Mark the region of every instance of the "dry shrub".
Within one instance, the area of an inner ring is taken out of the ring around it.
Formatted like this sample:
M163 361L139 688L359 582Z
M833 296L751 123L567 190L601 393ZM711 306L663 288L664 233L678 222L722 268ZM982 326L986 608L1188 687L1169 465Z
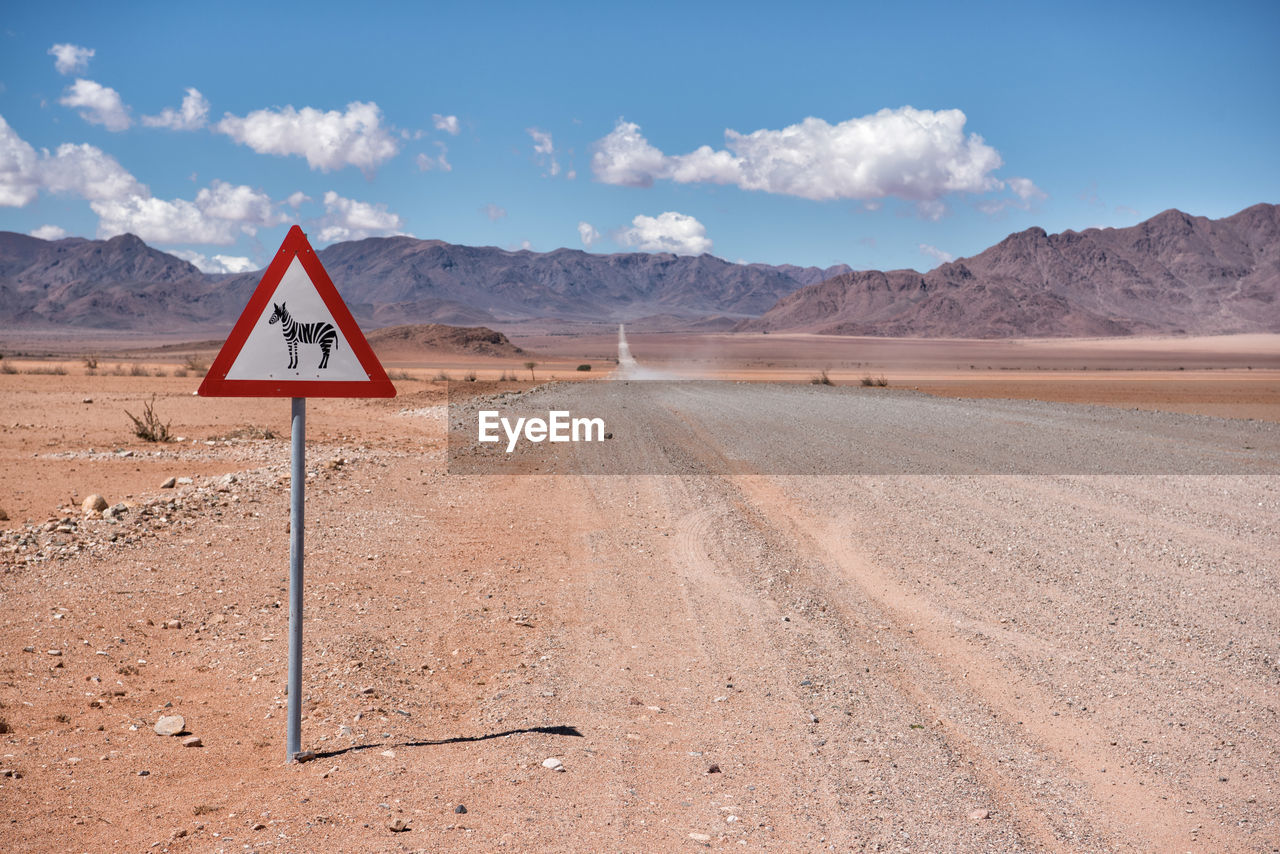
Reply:
M126 414L133 421L135 435L147 442L166 442L173 441L169 423L163 423L154 410L155 394L150 401L145 404L142 417L136 416L126 410Z
M825 385L830 386L834 384L829 377L826 369L822 369L819 374L810 380L811 384L820 385Z

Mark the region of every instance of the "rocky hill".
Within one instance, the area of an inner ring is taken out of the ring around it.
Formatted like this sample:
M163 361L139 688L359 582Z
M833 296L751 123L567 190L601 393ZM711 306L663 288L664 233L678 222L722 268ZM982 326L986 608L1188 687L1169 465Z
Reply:
M486 327L461 327L437 324L413 324L387 327L375 330L366 336L370 345L381 358L388 359L412 358L431 353L509 357L521 355L524 351L514 345L501 333Z
M1214 334L1236 332L1280 332L1280 206L1261 204L1217 221L1169 210L1131 228L1067 231L1051 235L1038 227L1016 233L976 256L947 263L924 275L911 270L848 272L787 295L761 317L737 324L744 331L801 331L854 335L963 337L1111 336L1150 333Z

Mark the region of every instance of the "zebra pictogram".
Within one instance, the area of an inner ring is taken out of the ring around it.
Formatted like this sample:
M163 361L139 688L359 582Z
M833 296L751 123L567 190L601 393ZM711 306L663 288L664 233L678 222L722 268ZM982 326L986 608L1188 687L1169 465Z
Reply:
M274 311L268 321L269 325L280 322L289 354L288 369L296 369L298 361L298 343L319 343L322 355L318 368L323 369L327 368L331 348L337 345L339 336L333 324L326 321L319 321L311 323L301 323L294 319L287 310L285 303L273 304Z

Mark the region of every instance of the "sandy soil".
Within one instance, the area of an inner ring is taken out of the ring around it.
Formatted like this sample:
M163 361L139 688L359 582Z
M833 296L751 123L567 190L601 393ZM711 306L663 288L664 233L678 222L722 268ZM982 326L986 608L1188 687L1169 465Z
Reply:
M303 739L316 761L284 764L288 440L239 437L288 432L288 402L192 398L193 379L0 373L0 505L10 514L0 546L0 753L0 847L9 850L651 851L663 849L997 851L1280 851L1276 562L1280 493L1275 476L701 477L458 476L445 471L443 384L401 379L394 401L312 401L309 406L307 617ZM128 436L128 419L151 396L182 442L152 446ZM114 520L87 518L73 505L93 491L129 506ZM181 713L200 748L151 731L159 715ZM161 490L170 475L193 481ZM775 429L784 415L761 409Z

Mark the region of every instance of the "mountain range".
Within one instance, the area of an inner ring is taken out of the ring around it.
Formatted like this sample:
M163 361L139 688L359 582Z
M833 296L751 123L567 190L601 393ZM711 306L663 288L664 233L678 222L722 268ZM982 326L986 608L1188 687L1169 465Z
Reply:
M729 263L716 257L642 253L594 254L564 248L545 253L465 246L401 236L337 243L319 251L320 259L362 327L417 323L498 326L533 319L627 322L639 329L729 329L759 332L797 331L857 335L957 337L1095 336L1158 333L1207 334L1280 330L1280 206L1263 203L1217 221L1170 210L1132 227L1049 233L1038 227L1015 233L980 254L946 263L927 273ZM262 274L212 275L129 234L103 241L71 238L52 241L0 231L0 324L9 327L223 331L234 322Z
M739 331L804 331L832 334L913 337L980 337L1120 336L1138 334L1214 334L1238 332L1280 332L1280 205L1260 204L1218 221L1170 210L1132 227L1068 231L1051 235L1037 227L1018 232L980 254L946 263L923 275L913 270L847 272L789 294L761 317L738 323Z
M795 289L849 270L844 264L829 268L734 264L715 257L641 253L601 255L563 248L547 253L466 246L404 236L335 243L317 254L359 323L372 327L411 323L478 325L541 318L621 322L653 317L692 322L714 315L738 319L758 316ZM107 329L207 330L232 324L261 278L261 271L237 275L207 275L186 261L152 248L129 233L103 241L73 238L51 241L0 231L0 322L13 326L72 326Z

